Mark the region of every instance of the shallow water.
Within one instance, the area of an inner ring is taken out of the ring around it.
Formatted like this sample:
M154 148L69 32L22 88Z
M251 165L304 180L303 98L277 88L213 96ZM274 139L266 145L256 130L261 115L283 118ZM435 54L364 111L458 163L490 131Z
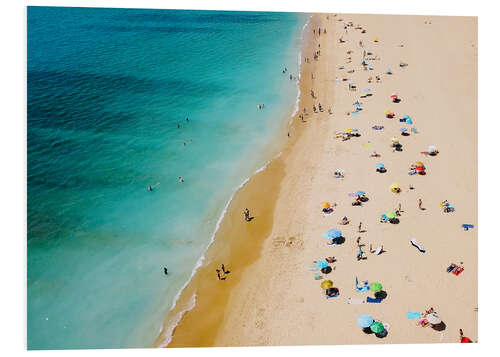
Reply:
M276 135L281 135L293 109L297 94L296 83L280 72L285 65L294 76L298 71L298 55L301 29L307 18L304 14L277 13L144 10L38 7L28 7L28 349L149 347L153 343L177 293L190 276L196 263L210 242L218 219L235 189L277 150ZM266 109L257 110L257 103L265 103ZM163 274L163 266L168 266L169 276ZM154 185L152 193L145 188ZM179 175L186 181L178 183Z

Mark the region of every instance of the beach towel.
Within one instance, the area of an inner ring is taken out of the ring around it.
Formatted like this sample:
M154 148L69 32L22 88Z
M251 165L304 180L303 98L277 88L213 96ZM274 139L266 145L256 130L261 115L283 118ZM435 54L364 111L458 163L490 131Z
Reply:
M422 246L417 242L415 238L413 238L410 240L411 244L412 245L418 249L421 253L425 253L426 252L423 246Z
M358 279L356 276L355 280L356 286L356 290L359 292L365 292L369 291L369 285L368 281L364 281L362 286L359 285Z
M348 304L362 304L364 303L364 299L362 298L349 298L348 300Z
M352 116L356 116L360 113L357 111L356 111L352 113Z
M452 271L452 275L453 274L457 276L461 273L463 272L464 268L461 266L458 267Z
M470 224L462 224L462 229L463 227L466 232L469 228L470 229L474 228L474 225Z
M367 297L366 300L367 303L381 303L382 299L373 298L369 297Z
M409 319L416 319L420 318L420 315L422 315L418 312L407 312L406 317Z

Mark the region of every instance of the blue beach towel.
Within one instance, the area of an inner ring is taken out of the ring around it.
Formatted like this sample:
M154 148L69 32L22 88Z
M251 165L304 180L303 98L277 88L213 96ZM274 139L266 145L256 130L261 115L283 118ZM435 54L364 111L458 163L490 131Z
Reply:
M407 312L406 317L409 319L416 319L420 318L420 313L418 312Z
M462 224L462 229L463 227L466 232L469 228L470 229L474 228L474 225L470 224Z
M368 303L381 303L382 299L379 299L368 297L366 299L367 304Z

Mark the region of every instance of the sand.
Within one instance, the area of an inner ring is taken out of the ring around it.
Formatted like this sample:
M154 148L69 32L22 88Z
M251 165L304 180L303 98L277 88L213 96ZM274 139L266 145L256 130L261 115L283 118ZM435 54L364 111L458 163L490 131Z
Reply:
M309 113L304 124L296 117L290 130L292 136L282 155L238 192L207 255L207 261L182 295L178 307L168 318L172 319L197 291L196 306L184 315L169 347L192 346L226 346L459 342L458 328L473 340L477 339L477 228L464 232L461 223L477 224L477 18L463 17L360 15L313 15L311 26L327 28L328 34L312 38L310 27L303 54L311 58L310 64L303 64L301 108L306 106ZM331 279L340 290L340 297L326 300L313 271L308 270L313 261L335 255L334 270L323 278ZM381 282L388 297L379 304L348 305L348 299L374 295L355 292L354 281L356 276L361 280ZM405 316L407 312L422 312L432 305L446 325L443 331L419 327ZM363 333L356 323L357 315L367 313L389 325L388 336L382 339ZM402 137L398 129L404 125L396 119L386 119L383 112L392 109L398 118L408 113L420 133ZM326 246L321 234L332 228L341 229L346 240L341 246ZM373 71L362 71L360 39L380 59L367 62L375 67ZM402 211L399 225L379 223L380 214L396 209L400 202ZM361 207L353 207L348 192L364 190L370 200ZM350 127L359 129L361 136L344 142L334 135ZM214 268L223 261L231 271L226 281L217 281ZM428 170L425 176L407 174L409 166L422 160ZM322 216L320 203L333 200L337 205L332 215ZM459 277L445 272L449 263L462 263L465 269ZM357 261L356 237L360 237L367 260ZM351 26L345 36L343 21L352 21L366 29L365 35ZM441 153L433 158L420 154L430 145L436 145ZM398 137L403 145L403 152L393 152L390 146L392 136ZM243 222L241 210L247 206L256 217L251 223ZM347 81L338 83L334 79L346 74L357 87L357 91L349 91ZM457 210L446 214L438 204L447 198ZM357 116L348 115L357 99L362 102L363 111ZM423 255L408 243L413 236L426 248ZM320 101L325 110L322 114L311 114L312 103ZM375 248L383 244L386 252L377 256L368 252L370 243ZM403 189L399 196L389 191L389 184L398 182ZM375 171L375 163L383 162L389 171L381 175ZM334 179L333 172L337 167L345 170L345 179ZM320 42L321 54L318 61L312 60L312 53ZM394 105L388 96L397 91L402 101ZM350 225L340 227L337 223L345 215L351 219ZM365 88L370 88L374 96L359 99ZM381 83L367 84L367 78L381 76ZM352 50L352 63L346 64L347 50ZM371 130L372 125L384 125L383 131ZM313 101L309 93L311 87L319 98ZM370 158L373 151L380 153L381 158ZM398 66L401 60L409 64L405 69ZM392 69L393 75L383 74L387 67ZM365 232L357 233L360 220ZM419 197L425 210L418 209ZM346 43L337 42L342 34ZM329 106L334 114L326 113Z

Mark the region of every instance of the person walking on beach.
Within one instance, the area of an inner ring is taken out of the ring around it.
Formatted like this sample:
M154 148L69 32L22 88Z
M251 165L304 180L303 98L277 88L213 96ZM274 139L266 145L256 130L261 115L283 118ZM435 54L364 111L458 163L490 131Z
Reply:
M246 208L244 210L245 221L249 222L250 220L250 215L249 210L250 209Z
M361 233L362 222L360 221L358 228L358 232Z
M230 272L225 269L225 265L223 264L221 264L222 271L224 274L228 274Z
M422 209L422 201L419 197L418 202L418 206L421 211Z
M216 273L217 273L218 280L221 280L220 271L219 269L216 269Z

